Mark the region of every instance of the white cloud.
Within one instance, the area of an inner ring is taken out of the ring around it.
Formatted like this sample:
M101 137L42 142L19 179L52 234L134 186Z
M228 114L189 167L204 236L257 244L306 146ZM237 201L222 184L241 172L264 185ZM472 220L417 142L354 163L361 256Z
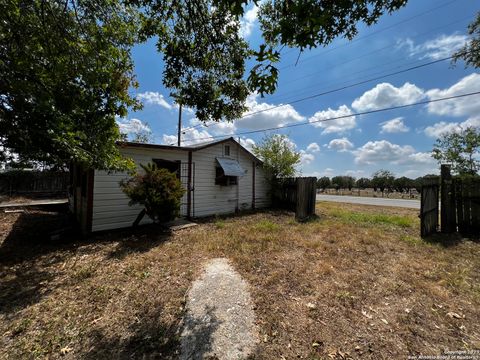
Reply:
M420 59L426 59L437 60L451 56L453 53L459 50L464 46L468 39L467 35L454 34L449 35L442 35L421 44L416 45L414 41L409 38L399 41L396 45L400 48L406 47L410 56L420 55Z
M182 133L181 140L181 145L184 146L194 145L194 144L208 141L212 140L211 135L208 131L200 129L195 128L185 132L185 134ZM169 145L177 145L177 135L170 135L164 134L162 139L164 144Z
M158 92L154 92L149 91L142 93L141 93L137 95L138 99L143 101L147 104L159 105L167 109L172 109L172 105L167 102L163 95Z
M258 6L254 4L252 8L245 12L243 18L240 23L240 35L245 38L248 38L252 33L255 24L257 20L258 10L259 10Z
M356 111L366 111L379 109L387 107L403 105L415 102L420 100L425 96L424 91L413 84L406 82L404 85L398 88L389 83L380 83L370 90L366 91L363 95L353 101L352 106Z
M308 153L304 150L300 150L300 159L301 165L307 165L309 164L315 160L315 156L313 154L309 153Z
M405 125L403 121L403 117L398 117L388 121L380 123L381 127L381 133L401 133L408 132L410 129Z
M353 148L354 147L353 143L349 141L346 137L342 137L344 138L335 139L331 140L328 145L328 148L331 149L341 152L345 152Z
M347 170L346 172L345 170L345 175L350 176L357 178L364 177L365 175L365 171L363 170Z
M239 128L244 128L254 130L262 129L272 127L281 127L288 123L293 123L305 120L305 118L297 112L293 106L289 105L274 108L272 108L279 105L273 105L257 101L258 94L253 94L247 97L246 104L249 110L245 113L243 117L235 121L235 125ZM250 113L255 113L257 114L246 115ZM255 112L263 111L259 113Z
M306 151L311 152L313 153L318 152L320 151L320 147L316 142L312 142L314 143L311 143L307 146Z
M431 103L428 104L427 108L430 113L438 115L453 116L472 116L480 114L480 95L476 95L474 96L466 97ZM450 87L445 89L434 89L427 91L427 94L430 99L434 99L454 96L473 92L480 91L480 73L474 73L465 77Z
M195 118L191 118L189 126L185 128L185 132L191 131L191 126L199 129L203 129L208 131L215 135L232 135L236 131L236 127L233 122L221 121L218 122L212 121L205 123L201 122Z
M352 114L351 110L347 105L342 105L336 110L329 108L327 110L321 111L316 112L313 116L309 118L309 121L313 126L323 128L322 134L335 133L341 133L351 129L355 128L356 124L356 120L355 116L348 116ZM339 119L327 121L321 121L324 120L333 118L342 117Z
M240 144L244 147L251 152L252 152L253 148L254 144L255 146L255 142L253 139L249 138L242 137L241 139L240 137Z
M463 122L445 122L443 121L432 125L425 128L424 131L426 135L433 138L437 138L444 134L448 132L456 131L460 131L469 127L473 127L480 128L480 116L470 118Z
M117 118L116 120L118 125L120 129L120 132L126 134L131 134L135 133L146 132L151 133L151 130L148 124L144 123L140 120L135 118L129 119L128 120L123 118Z
M380 163L385 163L397 165L413 165L417 164L429 165L433 165L436 161L431 157L431 153L425 152L416 152L412 146L408 145L403 145L393 144L385 140L381 140L379 141L370 141L352 152L355 156L355 162L358 164L363 164L374 165Z

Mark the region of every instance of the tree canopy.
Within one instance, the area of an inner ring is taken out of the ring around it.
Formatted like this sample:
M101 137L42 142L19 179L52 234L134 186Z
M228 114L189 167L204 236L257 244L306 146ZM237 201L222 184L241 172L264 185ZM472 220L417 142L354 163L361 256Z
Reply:
M463 59L466 64L477 68L480 67L480 11L475 20L469 25L468 29L468 33L471 38L463 48L454 54L454 62Z
M253 153L263 161L263 167L269 174L273 180L294 176L296 173L296 167L300 162L300 153L294 150L290 143L285 135L280 135L276 134L265 138L257 145L253 145Z
M177 102L194 109L199 120L231 121L245 113L245 100L250 92L271 93L276 89L278 70L275 65L280 61L280 51L284 46L302 49L328 45L337 37L354 38L359 23L374 24L383 13L390 13L405 5L408 0L346 0L339 2L326 0L292 1L263 1L258 14L265 43L252 50L239 33L241 17L250 0L204 0L200 1L176 0L101 0L95 1L61 0L0 0L0 73L0 144L3 150L18 154L27 159L63 163L73 159L100 168L122 168L128 164L121 158L115 144L121 137L115 119L126 115L128 110L136 110L141 106L129 91L137 86L130 49L136 44L154 37L165 64L163 82ZM252 68L246 70L245 61L250 58L254 60Z
M465 128L467 129L456 130L443 134L437 139L432 152L433 152L432 156L440 163L448 163L452 165L452 170L459 175L476 175L480 169L480 130L472 127Z

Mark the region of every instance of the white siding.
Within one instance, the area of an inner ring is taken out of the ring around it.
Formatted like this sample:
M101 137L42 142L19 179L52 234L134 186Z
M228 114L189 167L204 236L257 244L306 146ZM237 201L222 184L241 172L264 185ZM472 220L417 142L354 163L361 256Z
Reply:
M251 209L252 205L253 169L253 158L239 148L237 142L229 141L229 142L215 145L193 152L192 160L195 164L194 186L192 215L196 217L232 213L237 209L242 210ZM128 206L129 198L120 190L119 182L129 176L125 172L115 172L95 171L93 205L92 231L106 230L131 226L142 209L142 206ZM226 186L215 185L216 157L224 156L224 145L230 145L230 157L238 160L241 166L246 172L245 176L239 178L238 185ZM188 162L188 151L140 148L121 148L122 154L134 160L137 165L151 162L153 158L175 161ZM268 187L261 166L257 166L255 173L255 195L256 208L265 207L269 205ZM152 221L145 216L141 224L148 223ZM182 202L186 202L185 198Z
M131 226L142 209L140 205L132 206L128 205L129 199L121 190L118 183L123 179L127 178L128 174L124 172L109 172L95 170L94 182L93 208L92 231L97 231L127 227ZM139 170L139 164L145 164L150 162L154 159L162 159L174 161L179 160L183 162L188 161L188 152L182 151L139 148L120 148L121 153L135 161ZM140 224L144 224L152 222L146 215Z
M195 165L196 172L195 176L194 207L194 216L199 217L220 214L234 213L236 209L243 210L252 209L253 165L253 158L240 148L236 142L230 141L225 143L211 146L193 153L193 161ZM215 179L216 157L223 157L225 144L230 146L230 157L238 160L242 168L246 170L246 174L238 179L238 185L226 186L215 185ZM260 167L257 167L255 176L256 178L256 207L261 208L269 205L268 198L268 188L265 184L264 174Z

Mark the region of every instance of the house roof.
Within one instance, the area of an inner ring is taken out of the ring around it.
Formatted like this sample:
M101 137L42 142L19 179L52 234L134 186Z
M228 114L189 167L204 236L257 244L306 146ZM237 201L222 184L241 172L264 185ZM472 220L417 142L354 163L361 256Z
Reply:
M198 143L193 145L187 146L177 146L156 144L142 143L124 141L116 143L121 147L132 147L139 148L156 149L178 151L197 151L216 145L231 141L235 142L239 147L243 151L260 163L264 163L232 137L231 137L220 140Z

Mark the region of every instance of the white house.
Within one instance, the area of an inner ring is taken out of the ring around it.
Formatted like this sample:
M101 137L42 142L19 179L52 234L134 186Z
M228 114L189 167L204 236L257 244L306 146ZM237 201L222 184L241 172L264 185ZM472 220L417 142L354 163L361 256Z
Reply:
M231 137L227 139L185 147L125 142L119 144L120 150L124 156L132 159L138 165L153 162L176 173L187 191L183 197L180 211L182 216L190 218L232 213L243 210L267 207L270 203L269 190L266 175L263 170L261 161ZM83 170L78 166L73 166L71 170L72 187L70 195L70 206L84 233L130 227L143 207L128 205L129 199L120 189L119 182L129 175L124 172L109 172L97 170ZM146 215L140 224L152 222Z

